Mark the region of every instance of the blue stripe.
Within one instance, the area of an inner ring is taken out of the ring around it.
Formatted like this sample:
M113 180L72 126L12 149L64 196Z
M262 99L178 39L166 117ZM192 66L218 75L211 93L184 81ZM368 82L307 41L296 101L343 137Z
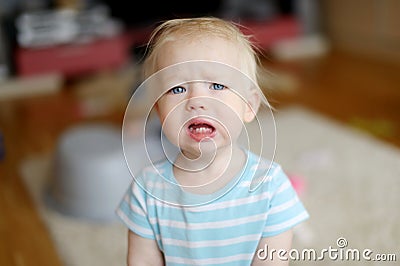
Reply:
M219 247L215 247L193 248L189 248L173 246L169 246L165 245L164 247L168 250L168 255L171 256L185 258L220 258L229 256L233 256L241 253L245 250L249 249L250 244L254 250L257 248L257 244L249 242L244 242L242 243L235 244Z
M178 240L185 240L190 239L195 241L208 240L221 240L229 238L233 238L238 236L252 234L261 234L264 228L264 222L255 222L253 223L247 223L242 225L221 229L213 229L193 230L188 233L186 230L174 229L169 228L171 227L160 227L161 234L167 238L174 238Z

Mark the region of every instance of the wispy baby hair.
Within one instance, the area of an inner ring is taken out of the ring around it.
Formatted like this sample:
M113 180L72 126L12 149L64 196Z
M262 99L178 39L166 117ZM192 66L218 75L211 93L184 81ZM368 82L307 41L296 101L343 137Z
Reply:
M216 36L231 41L238 46L238 53L242 58L243 68L242 70L255 82L257 82L257 71L259 63L259 59L257 55L256 48L252 43L249 36L244 35L240 29L240 25L228 21L220 18L212 17L200 17L196 18L192 18L174 19L165 21L156 27L150 37L146 51L147 56L144 62L144 77L147 78L159 70L157 66L157 60L161 47L167 42L185 38L196 41L196 40L205 36Z

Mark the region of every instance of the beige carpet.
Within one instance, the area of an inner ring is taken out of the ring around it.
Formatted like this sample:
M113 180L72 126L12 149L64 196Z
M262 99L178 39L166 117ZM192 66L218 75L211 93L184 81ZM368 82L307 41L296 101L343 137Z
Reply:
M371 249L374 253L396 253L398 262L372 262L367 265L398 265L400 257L400 150L381 142L366 134L347 127L303 108L294 106L290 108L279 110L275 113L278 140L276 159L288 173L302 177L306 183L305 191L300 195L311 216L309 220L296 229L294 247L300 251L306 248L314 249L318 252L325 248L338 248L336 242L339 237L345 238L348 244L345 249ZM50 155L41 155L26 160L21 166L22 177L35 200L41 215L49 230L59 253L66 265L82 266L93 265L125 265L126 243L126 229L119 224L98 224L62 215L46 207L43 202L44 188L48 180L51 161ZM365 265L366 261L341 261L330 259L327 255L324 261L312 262L316 265ZM311 265L310 261L296 261L293 265Z
M110 224L100 223L94 223L89 221L63 215L48 207L45 203L45 188L50 176L51 162L50 156L43 155L25 161L21 167L22 176L28 188L32 195L44 222L47 226L61 258L64 262L66 266L83 266L96 265L100 266L121 265L125 265L126 249L126 229L119 223Z

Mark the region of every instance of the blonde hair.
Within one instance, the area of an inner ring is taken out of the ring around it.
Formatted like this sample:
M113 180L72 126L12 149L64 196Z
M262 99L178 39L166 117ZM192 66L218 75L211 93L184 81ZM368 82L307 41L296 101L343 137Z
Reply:
M147 46L146 53L147 55L143 65L144 75L145 79L157 72L157 59L162 45L169 41L173 41L178 38L187 37L198 38L204 36L214 36L222 38L237 44L239 49L238 54L243 55L244 69L246 70L246 74L255 82L257 82L257 76L259 61L256 48L251 41L249 36L244 35L237 24L219 18L211 17L200 17L198 18L194 18L174 19L166 21L156 27L151 35Z

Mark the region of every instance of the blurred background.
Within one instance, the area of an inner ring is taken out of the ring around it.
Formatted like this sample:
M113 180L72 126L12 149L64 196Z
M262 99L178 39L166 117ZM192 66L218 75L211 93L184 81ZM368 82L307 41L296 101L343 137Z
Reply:
M353 129L359 130L395 149L400 146L400 1L394 0L253 0L159 1L136 1L129 4L121 0L0 0L0 240L0 265L63 265L48 228L23 180L20 169L23 162L30 158L47 156L52 162L58 155L56 163L73 171L62 163L76 157L82 160L106 154L107 150L95 150L106 141L97 144L91 134L73 142L77 149L63 148L70 129L80 127L85 133L96 132L88 125L107 125L107 129L101 128L106 136L119 137L125 109L130 97L142 80L140 74L145 45L151 31L159 21L164 19L210 15L241 23L243 32L252 35L252 40L259 49L265 73L260 80L261 87L272 105L279 111L294 105L304 107ZM52 188L61 205L66 203L69 213L77 216L78 211L63 196L79 197L75 192L62 187L64 181L56 179ZM100 162L104 165L115 159L102 156ZM92 219L108 218L106 214L98 213ZM113 179L112 183L126 184L126 180ZM79 147L90 149L90 153L79 152ZM121 150L118 143L113 149Z

